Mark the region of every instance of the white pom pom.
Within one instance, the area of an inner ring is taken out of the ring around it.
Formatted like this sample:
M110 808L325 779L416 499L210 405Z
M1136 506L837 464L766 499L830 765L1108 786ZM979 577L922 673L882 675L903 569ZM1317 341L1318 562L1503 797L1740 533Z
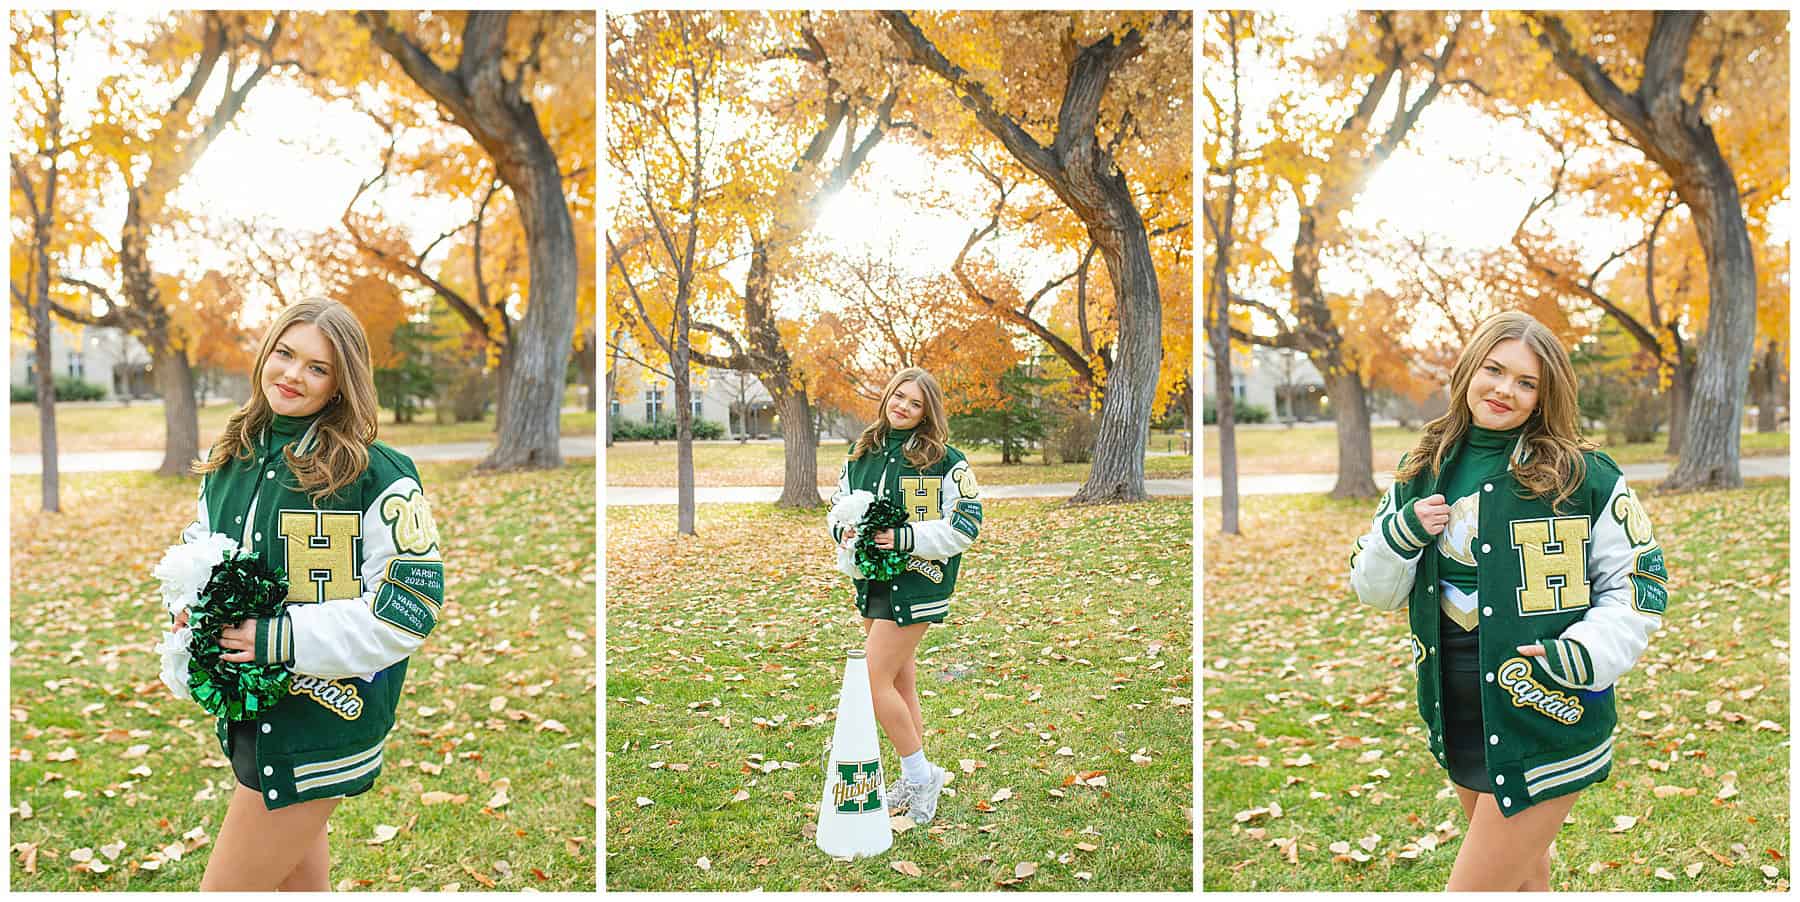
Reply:
M192 634L189 628L183 627L172 633L164 633L157 649L162 659L160 678L180 699L192 698L188 677L188 666L190 659L188 648Z
M199 591L204 588L214 568L238 547L238 542L227 534L214 533L195 541L175 545L168 549L153 570L153 574L161 583L161 596L166 609L172 614L197 605Z
M842 496L832 508L828 515L828 523L834 527L845 528L854 526L860 522L876 498L872 493L864 490L856 490Z

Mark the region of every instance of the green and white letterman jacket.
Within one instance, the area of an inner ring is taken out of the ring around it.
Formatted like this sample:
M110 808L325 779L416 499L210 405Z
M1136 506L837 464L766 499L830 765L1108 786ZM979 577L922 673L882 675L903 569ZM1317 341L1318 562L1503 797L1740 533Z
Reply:
M370 446L367 470L351 484L316 506L288 469L280 449L294 442L300 454L312 440L306 429L317 419L276 416L249 459L236 460L203 479L195 520L182 535L187 541L216 531L240 537L240 544L288 575L289 597L283 616L257 621L256 661L288 664L294 673L288 695L257 721L257 765L268 810L320 798L356 795L370 788L381 771L383 747L395 717L410 656L420 647L440 616L444 583L439 536L414 464L405 456L379 441ZM228 722L220 718L215 729L226 756L230 757Z
M1461 550L1476 561L1482 708L1487 768L1501 812L1508 817L1542 801L1574 792L1605 779L1611 768L1616 718L1613 684L1633 665L1660 624L1667 605L1667 578L1662 550L1654 538L1649 517L1612 460L1601 452L1585 452L1586 474L1581 488L1553 512L1549 499L1526 498L1511 474L1528 451L1515 442L1507 470L1481 481L1475 527ZM1413 501L1437 493L1441 479L1427 469L1412 480L1394 485L1382 498L1369 532L1358 539L1351 557L1351 582L1360 600L1385 611L1408 607L1419 712L1428 728L1430 750L1445 765L1438 648L1440 616L1438 555L1421 553L1433 542L1412 512ZM1540 642L1547 653L1542 658L1522 656L1516 647ZM1439 473L1451 473L1452 452Z
M964 454L948 446L942 460L921 470L913 467L903 454L905 443L911 440L914 430L890 430L885 447L844 462L832 503L852 491L863 490L894 501L908 510L909 522L895 530L895 549L911 554L904 571L889 584L896 624L903 627L916 622L941 622L947 614L960 566L961 556L979 535L983 517L978 486ZM855 582L859 610L865 606L870 581L857 578ZM842 542L841 530L831 527L833 542Z

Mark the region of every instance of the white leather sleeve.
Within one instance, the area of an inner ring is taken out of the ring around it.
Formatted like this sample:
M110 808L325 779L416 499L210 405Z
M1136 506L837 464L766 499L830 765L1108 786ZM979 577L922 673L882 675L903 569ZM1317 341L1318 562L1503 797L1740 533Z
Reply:
M440 614L443 597L443 569L438 534L422 489L413 477L401 476L381 491L361 516L363 559L360 575L364 590L360 596L289 606L293 634L294 672L324 678L367 677L412 655L423 643Z
M211 530L205 497L206 480L203 476L196 504L196 511L195 520L183 529L179 539L184 543L194 542L210 534Z
M1406 606L1413 586L1420 553L1430 541L1430 537L1405 510L1396 509L1396 486L1388 489L1379 504L1369 531L1357 539L1351 558L1351 584L1361 602L1383 610L1397 610Z
M947 561L967 550L979 535L983 516L978 486L968 462L965 458L954 464L941 482L940 518L910 523L900 531L896 547L916 557L939 561Z
M1546 668L1557 681L1575 689L1604 690L1631 669L1660 625L1667 605L1667 577L1662 550L1655 539L1648 515L1622 476L1615 483L1603 509L1596 513L1591 533L1588 563L1590 605L1585 615L1562 632L1559 641L1577 643L1575 649L1546 642Z
M836 489L829 500L827 508L828 512L836 505L839 499L850 492L848 477L848 457L841 466ZM828 528L834 543L841 544L843 540L842 531L839 527L832 525L828 522Z

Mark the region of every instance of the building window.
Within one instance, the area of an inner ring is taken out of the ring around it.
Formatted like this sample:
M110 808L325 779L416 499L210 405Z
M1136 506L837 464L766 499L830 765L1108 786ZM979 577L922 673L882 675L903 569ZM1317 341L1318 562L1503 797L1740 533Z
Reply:
M75 379L82 379L84 376L84 367L81 352L75 351L70 351L67 357L68 375Z
M26 379L28 384L35 383L35 352L27 352L25 356Z
M615 397L610 401L609 410L610 417L616 419L621 415L622 403Z
M702 411L702 397L696 394L692 399L692 417L697 420L701 417Z
M1233 376L1233 392L1234 400L1239 404L1246 403L1247 393L1246 379L1243 375L1234 373Z
M660 386L652 386L647 389L645 397L645 418L647 423L658 423L663 404L663 393Z

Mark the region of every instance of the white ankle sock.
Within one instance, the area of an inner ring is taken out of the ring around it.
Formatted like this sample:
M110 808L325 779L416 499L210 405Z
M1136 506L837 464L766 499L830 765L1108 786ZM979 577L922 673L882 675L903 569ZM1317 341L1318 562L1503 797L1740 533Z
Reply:
M909 755L901 757L902 773L902 778L910 783L923 784L927 782L931 775L930 765L922 748Z

